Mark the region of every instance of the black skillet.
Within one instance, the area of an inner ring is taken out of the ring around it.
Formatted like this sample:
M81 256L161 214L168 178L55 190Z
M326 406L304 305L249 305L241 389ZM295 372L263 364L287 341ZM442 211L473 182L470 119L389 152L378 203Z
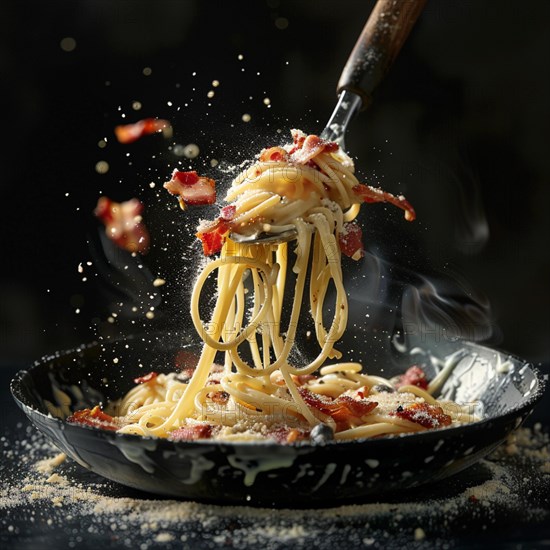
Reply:
M468 425L408 435L318 445L307 443L288 445L267 442L255 443L227 443L204 440L186 442L127 435L69 423L50 414L46 402L59 403L59 390L70 397L70 410L93 406L121 396L133 386L133 379L150 371L169 372L194 360L196 350L176 334L151 337L137 337L106 343L97 343L41 359L29 370L18 373L10 386L17 402L33 423L61 450L84 467L100 475L128 486L153 493L206 502L276 506L312 507L354 501L382 493L405 490L442 479L466 468L486 455L504 440L528 416L542 393L544 383L539 371L518 358L472 343L447 343L445 354L458 352L462 357L442 389L443 395L463 401L478 401L483 420ZM411 364L411 357L404 355L403 360L385 368L385 377L402 372Z

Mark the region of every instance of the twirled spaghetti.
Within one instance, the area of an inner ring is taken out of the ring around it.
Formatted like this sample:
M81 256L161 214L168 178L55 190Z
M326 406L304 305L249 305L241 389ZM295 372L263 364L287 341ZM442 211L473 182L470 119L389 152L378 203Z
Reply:
M219 258L210 261L196 279L191 301L191 319L204 343L201 356L190 371L146 377L119 402L110 405L109 414L95 410L72 420L106 426L121 432L178 439L255 439L268 437L287 442L308 439L352 439L436 428L471 420L470 412L454 403L437 401L430 393L424 373L415 366L402 377L391 381L364 373L361 365L353 362L325 364L343 357L335 346L347 327L348 305L342 276L341 253L359 260L363 253L360 228L354 221L363 202L391 202L404 210L406 219L414 220L414 210L405 199L359 183L351 159L335 144L293 130L293 143L285 147L275 147L262 151L257 161L235 178L225 198L229 204L222 209L217 220L200 225L198 235L208 256L220 252ZM176 170L165 187L179 198L181 206L214 201L212 180ZM307 295L319 352L315 358L305 364L292 363L291 354L296 339L303 299ZM232 239L232 235L278 234L292 229L297 235L292 244L244 244ZM204 290L215 273L217 297L209 320L201 318ZM330 289L331 322L325 323L324 315ZM291 298L291 307L284 327L283 302ZM294 248L295 261L287 270L289 247ZM224 365L214 365L216 353L224 352Z

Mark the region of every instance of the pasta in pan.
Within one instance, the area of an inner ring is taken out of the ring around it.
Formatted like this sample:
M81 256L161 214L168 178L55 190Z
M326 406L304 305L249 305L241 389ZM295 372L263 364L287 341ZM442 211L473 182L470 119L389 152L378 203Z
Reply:
M421 431L472 421L471 411L454 403L436 400L432 395L441 380L428 381L422 369L414 365L402 376L389 380L365 373L361 364L343 361L337 344L347 327L348 305L342 274L341 254L359 260L363 254L360 228L354 221L363 202L389 202L403 209L407 220L414 220L415 214L407 199L358 183L352 161L336 144L295 130L292 144L263 150L257 161L235 178L225 198L227 204L215 221L202 223L197 232L206 255L220 255L207 263L195 282L191 302L191 319L204 344L196 366L168 375L152 373L137 380L134 389L104 412L97 408L76 413L68 420L101 426L127 433L187 440L211 438L230 440L274 439L280 442L342 440ZM213 202L214 183L193 173L175 171L164 187L179 198L181 206ZM292 359L304 297L308 300L319 354L303 365ZM295 241L280 243L248 244L235 236L275 235L295 231ZM202 319L206 289L215 277L216 299L210 319ZM224 358L222 366L214 362L220 351ZM294 249L293 263L288 265L290 249ZM326 322L327 309L333 312L330 322Z

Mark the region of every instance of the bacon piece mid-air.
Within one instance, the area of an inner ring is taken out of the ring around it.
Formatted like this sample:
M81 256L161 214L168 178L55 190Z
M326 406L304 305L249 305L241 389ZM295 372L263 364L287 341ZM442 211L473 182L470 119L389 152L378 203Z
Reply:
M107 236L116 244L120 247L130 252L134 252L147 253L149 246L149 234L147 229L142 221L143 204L136 198L120 203L115 202L104 196L99 199L96 207L94 213L105 225L105 231Z
M186 172L175 169L170 180L164 184L164 188L167 189L170 194L178 196L179 203L182 209L185 209L187 205L205 205L214 203L216 199L215 180L205 177L199 176L196 171L192 171Z
M121 427L115 422L113 417L103 412L99 406L96 406L92 409L85 409L74 412L71 416L67 417L66 421L70 423L80 424L112 431L118 430Z
M395 412L391 412L390 415L402 418L418 424L426 428L431 429L449 426L452 422L452 418L444 412L442 408L438 406L431 405L427 403L414 403L405 407L399 406Z
M166 120L153 118L146 118L135 123L116 126L114 131L118 141L125 144L136 141L145 135L153 134L161 131L165 137L172 137L172 128L170 122Z
M409 367L405 373L399 377L397 381L394 385L397 389L402 386L409 385L415 386L425 390L428 388L428 381L425 372L419 367L415 365Z
M358 260L363 257L365 253L362 238L362 231L359 225L354 222L346 222L343 227L343 231L339 235L339 245L343 254L355 260Z
M337 423L338 430L346 429L352 426L361 424L361 418L376 408L379 403L363 399L359 400L355 399L350 396L342 395L333 400L329 397L316 394L303 387L298 389L301 396L306 404L322 413L332 417Z
M369 203L382 202L388 202L404 210L405 214L405 219L408 221L413 221L416 217L415 211L411 204L402 195L396 196L381 189L362 184L358 184L352 188L357 197L361 199L361 201Z

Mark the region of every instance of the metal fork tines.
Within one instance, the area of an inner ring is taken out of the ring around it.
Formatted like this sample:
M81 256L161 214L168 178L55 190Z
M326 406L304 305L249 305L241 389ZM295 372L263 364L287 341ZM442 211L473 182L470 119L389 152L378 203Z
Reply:
M360 109L362 105L362 99L359 95L347 90L343 90L340 94L335 108L330 118L320 136L324 140L336 142L345 151L344 140L348 125L352 118Z

